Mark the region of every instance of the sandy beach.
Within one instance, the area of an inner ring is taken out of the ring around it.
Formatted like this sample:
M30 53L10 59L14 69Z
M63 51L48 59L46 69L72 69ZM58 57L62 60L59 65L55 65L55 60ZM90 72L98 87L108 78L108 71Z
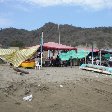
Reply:
M30 69L23 69L31 74L20 74L13 70L13 68L7 65L3 64L4 65L0 65L0 112L112 112L112 76L93 72L85 71L78 68L80 67L72 67L74 68L66 67L45 67L40 70ZM23 98L24 97L32 94L32 96L33 96L31 101L24 101Z

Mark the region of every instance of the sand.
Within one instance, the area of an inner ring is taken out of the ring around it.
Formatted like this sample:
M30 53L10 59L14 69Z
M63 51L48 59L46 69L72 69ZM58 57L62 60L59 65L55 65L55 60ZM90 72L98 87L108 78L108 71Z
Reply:
M6 65L0 65L0 112L112 112L112 76L81 70L77 67L69 68L71 67L45 67L40 70L28 69L23 69L30 72L30 74L22 74L18 73L11 68L10 66ZM32 97L33 95L32 101L24 101L23 98L24 97L32 94Z

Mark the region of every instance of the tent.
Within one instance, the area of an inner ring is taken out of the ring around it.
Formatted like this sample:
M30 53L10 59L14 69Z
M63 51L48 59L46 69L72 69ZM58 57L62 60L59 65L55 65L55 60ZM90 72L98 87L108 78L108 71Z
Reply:
M43 45L43 49L46 50L78 50L74 47L68 46L60 44L53 42L47 42L49 43L44 43Z
M87 56L90 52L91 51L83 50L77 50L77 52L73 50L70 51L66 52L68 53L61 53L59 56L61 60L69 60L72 55L72 58L79 59L81 59Z
M89 50L77 50L77 52L75 56L75 58L81 59L86 57L90 52Z
M103 49L101 49L101 52L104 53L108 53L112 54L112 49L107 50Z
M109 54L106 54L104 55L105 59L110 59L111 55L112 54L107 53Z
M10 63L11 63L16 67L20 66L21 63L28 59L32 57L34 53L37 53L35 52L39 49L40 45L35 46L31 47L30 47L26 49L19 50L15 51L9 50L11 49L1 50L2 51L0 55L1 59L2 59Z
M2 49L1 47L0 52L0 59L7 62L6 57L5 59L6 56L9 57L15 53L17 51L14 49Z
M17 51L14 49L2 49L1 47L0 52L0 56L8 55L13 53Z
M92 48L77 48L78 50L82 50L92 52ZM99 49L94 48L93 51L94 52L99 52Z

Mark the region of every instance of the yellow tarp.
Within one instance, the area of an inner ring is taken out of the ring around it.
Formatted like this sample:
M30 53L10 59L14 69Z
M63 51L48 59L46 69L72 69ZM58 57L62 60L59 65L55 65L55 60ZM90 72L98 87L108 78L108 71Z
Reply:
M8 55L13 53L17 51L14 49L0 49L0 56Z
M17 51L14 49L0 49L0 58L5 61L7 62L8 61L4 58L6 57L10 57Z
M3 53L1 51L0 57L6 61L10 63L11 63L16 67L20 66L21 63L26 60L32 57L33 54L39 49L40 45L36 45L38 46L34 46L26 49L18 50L13 51L13 52L8 49Z

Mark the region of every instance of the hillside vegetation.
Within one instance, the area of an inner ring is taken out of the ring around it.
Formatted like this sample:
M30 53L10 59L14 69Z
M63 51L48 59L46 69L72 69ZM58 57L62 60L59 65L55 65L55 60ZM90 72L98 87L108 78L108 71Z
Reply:
M87 46L89 47L93 43L94 46L98 48L111 48L112 46L112 27L105 27L87 28L75 27L75 26L64 24L66 25L60 25L60 31L61 43L64 44L74 46L78 46L82 45L83 46ZM0 45L1 43L3 47L12 46L17 46L22 47L35 45L40 43L41 33L43 30L44 34L44 42L50 42L48 41L58 42L59 34L58 25L50 22L48 23L47 23L42 27L36 30L29 31L22 29L11 28L1 29L0 32Z

